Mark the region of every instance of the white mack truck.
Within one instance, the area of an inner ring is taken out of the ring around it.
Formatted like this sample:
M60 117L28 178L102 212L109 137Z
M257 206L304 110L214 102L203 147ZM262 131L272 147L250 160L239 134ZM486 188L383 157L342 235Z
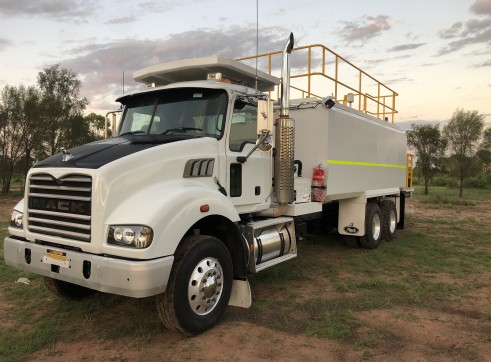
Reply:
M145 84L146 88L121 96L118 100L124 107L115 137L66 150L36 164L28 173L24 199L15 206L4 245L4 258L7 265L44 276L45 284L56 295L72 299L82 298L96 291L138 298L155 296L158 313L165 327L196 335L215 325L228 305L250 307L252 298L247 276L297 257L297 236L305 233L307 224L317 220L326 229L336 228L348 245L375 249L381 240L394 238L397 229L404 226L404 200L411 192L411 160L407 159L405 133L393 125L395 93L327 48L317 45L294 49L292 33L282 51L236 60L215 57L187 60L152 66L135 72L134 79ZM290 76L290 54L308 50L308 73ZM342 64L353 67L360 74L358 87L337 79ZM321 89L324 94L314 95L315 75L331 82L334 87ZM322 70L312 69L313 47L321 48ZM282 59L281 79L270 74L276 55ZM375 96L363 91L362 79L376 84ZM266 73L244 63L254 61L264 64L267 60L269 69ZM301 94L298 100L290 100L290 90ZM336 70L333 76L326 74L331 65ZM350 91L343 97L337 97L342 89ZM272 101L275 93L279 94L279 104ZM334 62L326 62L326 55L334 56Z

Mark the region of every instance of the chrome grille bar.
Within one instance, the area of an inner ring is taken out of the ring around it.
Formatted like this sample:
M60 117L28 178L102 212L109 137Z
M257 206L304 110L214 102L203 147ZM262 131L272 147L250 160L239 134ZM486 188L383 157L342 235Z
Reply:
M59 197L66 200L91 201L91 197L71 196L72 195L60 194L54 194L34 193L29 193L28 196L31 197L37 197L54 199L58 199Z

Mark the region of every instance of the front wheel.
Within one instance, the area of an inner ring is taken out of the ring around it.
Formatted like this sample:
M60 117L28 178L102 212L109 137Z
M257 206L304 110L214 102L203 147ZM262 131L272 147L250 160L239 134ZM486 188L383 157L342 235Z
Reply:
M185 238L176 252L173 266L166 291L156 297L157 308L162 322L168 329L181 331L187 334L194 335L209 329L217 323L229 302L233 278L233 267L231 257L225 245L219 239L204 235L193 235Z

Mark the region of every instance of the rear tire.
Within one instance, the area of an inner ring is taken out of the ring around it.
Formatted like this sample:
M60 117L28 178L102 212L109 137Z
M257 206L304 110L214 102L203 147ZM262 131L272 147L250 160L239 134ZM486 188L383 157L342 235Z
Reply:
M204 235L194 235L186 237L176 251L174 263L168 282L166 291L156 297L157 308L161 321L168 329L181 331L189 335L199 334L213 327L220 319L229 301L233 282L233 266L230 254L226 246L217 238Z
M381 229L381 215L379 206L375 203L367 203L366 207L365 218L365 234L359 238L360 243L363 248L368 249L375 249L379 246L381 239L382 234Z
M381 202L380 206L382 221L382 239L389 241L393 240L396 236L397 226L397 214L396 207L394 202L389 200L385 200Z
M95 291L91 289L71 283L48 277L44 277L44 282L50 292L59 297L67 299L76 300L82 299L91 295L95 293Z

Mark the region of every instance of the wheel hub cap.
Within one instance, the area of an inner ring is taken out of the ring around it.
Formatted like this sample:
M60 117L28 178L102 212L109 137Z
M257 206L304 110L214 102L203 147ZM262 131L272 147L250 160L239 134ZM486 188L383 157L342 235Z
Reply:
M379 214L375 214L372 221L372 225L373 237L375 240L378 240L380 236L381 230L381 223Z
M218 260L214 258L205 258L196 265L191 276L188 287L188 300L191 307L194 312L199 315L205 315L211 312L216 306L222 294L223 286L223 270Z
M396 228L397 221L396 220L396 214L394 210L391 210L390 215L390 232L393 233L395 232Z

